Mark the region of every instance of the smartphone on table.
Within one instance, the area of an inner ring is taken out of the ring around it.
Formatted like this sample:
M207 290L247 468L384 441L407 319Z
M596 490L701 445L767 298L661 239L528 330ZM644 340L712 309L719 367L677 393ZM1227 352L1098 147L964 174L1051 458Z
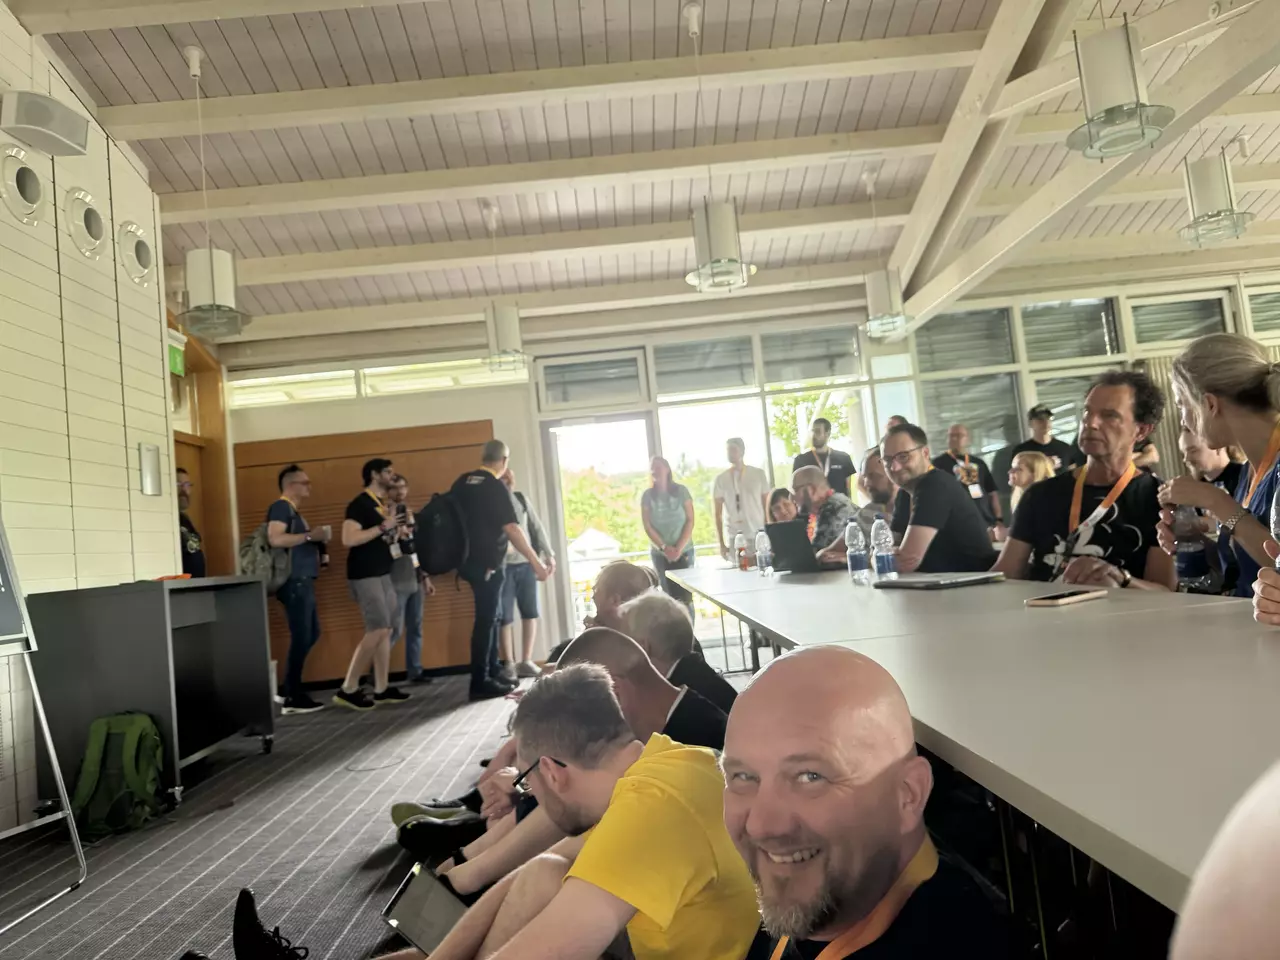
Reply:
M1026 607L1058 607L1105 598L1108 592L1105 588L1081 588L1029 599L1024 602Z

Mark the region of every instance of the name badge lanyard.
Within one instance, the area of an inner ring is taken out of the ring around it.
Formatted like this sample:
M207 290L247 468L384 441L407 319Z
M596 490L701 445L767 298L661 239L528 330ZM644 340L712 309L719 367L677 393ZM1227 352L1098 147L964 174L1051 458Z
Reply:
M822 460L816 450L812 450L811 452L815 460L815 464L821 467L825 478L829 477L829 471L832 457L829 449L825 461Z
M1270 441L1259 467L1252 477L1248 490L1241 504L1251 510L1251 505L1263 477L1270 473L1275 466L1277 457L1280 456L1280 422L1273 429Z
M1098 506L1084 521L1080 521L1087 466L1078 467L1068 519L1069 535L1063 557L1063 568L1071 560L1080 537L1091 531L1114 505L1119 497L1139 472L1137 467L1131 461L1124 472Z

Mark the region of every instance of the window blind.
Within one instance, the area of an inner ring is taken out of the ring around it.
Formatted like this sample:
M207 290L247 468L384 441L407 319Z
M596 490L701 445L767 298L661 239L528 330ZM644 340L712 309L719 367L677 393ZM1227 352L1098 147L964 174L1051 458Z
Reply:
M1132 306L1133 321L1136 339L1141 343L1192 339L1210 333L1221 332L1226 328L1222 300L1215 298L1153 304L1136 304Z
M1028 360L1033 361L1114 355L1120 351L1112 301L1105 299L1064 301L1029 305L1022 308L1023 331Z
M661 345L654 348L654 359L658 394L680 394L753 385L755 381L751 342L749 336L716 340Z
M1012 363L1014 359L1008 308L940 315L915 331L915 342L921 372L935 372L964 369Z
M760 339L766 384L794 383L860 376L862 371L857 327L851 325L775 334L764 334Z

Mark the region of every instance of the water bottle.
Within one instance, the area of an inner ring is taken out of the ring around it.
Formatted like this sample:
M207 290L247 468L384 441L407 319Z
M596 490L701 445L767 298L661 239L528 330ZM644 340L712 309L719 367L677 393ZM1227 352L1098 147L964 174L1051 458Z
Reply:
M755 540L756 562L758 570L762 576L768 576L772 571L772 548L770 540L766 531L762 530L757 533Z
M877 514L872 529L872 547L875 558L875 570L878 577L889 580L897 579L896 556L892 533L889 525L883 514Z
M1212 589L1212 579L1200 515L1194 507L1186 505L1176 507L1172 525L1175 541L1175 561L1180 590L1184 592L1207 592Z
M860 526L856 520L851 520L846 527L844 539L846 546L847 565L852 581L859 585L865 585L870 583L870 565L865 537Z
M744 534L739 533L735 537L734 546L734 550L738 568L743 571L749 570L749 562L746 539Z

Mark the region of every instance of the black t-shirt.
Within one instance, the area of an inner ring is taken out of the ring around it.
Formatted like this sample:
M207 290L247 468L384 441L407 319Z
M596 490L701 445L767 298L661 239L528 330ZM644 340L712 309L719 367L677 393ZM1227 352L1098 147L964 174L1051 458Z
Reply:
M1047 443L1041 444L1033 439L1024 441L1013 448L1013 455L1024 452L1040 452L1049 458L1053 464L1056 472L1060 474L1071 467L1085 463L1086 458L1078 447L1055 438L1051 438Z
M377 537L367 543L350 549L347 556L347 576L349 580L365 579L389 575L392 567L392 557L389 544L384 537ZM363 491L347 506L345 518L356 522L365 530L378 526L385 520L387 515L368 491Z
M816 466L821 469L829 462L826 474L829 486L837 492L850 496L851 478L857 474L851 455L845 452L829 448L825 456L816 454L812 449L802 452L793 459L793 472L805 466Z
M182 559L182 571L194 578L203 578L206 574L206 561L202 543L202 539L186 512L180 512L180 535Z
M990 470L983 459L971 456L958 459L949 451L933 459L932 464L938 470L953 474L968 491L988 525L994 525L996 519L991 508L990 494L998 492L998 488Z
M918 567L918 572L973 572L989 570L998 556L991 544L988 525L968 491L953 475L934 468L919 478L914 492L900 490L891 527L895 533L902 534L912 525L934 528L937 532Z
M1008 921L959 867L940 857L938 871L914 892L887 930L875 941L847 956L853 960L952 960L960 957L987 960L1011 960L1015 955ZM825 941L789 941L782 960L815 960L828 945ZM749 952L747 960L770 960L776 943L761 930Z
M1156 529L1160 508L1156 496L1161 482L1151 474L1138 472L1109 511L1074 547L1073 557L1091 556L1127 570L1133 577L1144 578L1148 549L1157 546ZM1032 555L1028 572L1029 579L1047 581L1055 579L1061 572L1064 547L1068 536L1069 517L1075 477L1068 472L1037 483L1026 490L1016 511L1010 536L1031 545ZM1079 520L1088 518L1110 491L1112 485L1085 484Z
M699 746L723 751L727 717L726 713L687 686L661 732L676 742L689 746Z
M668 678L669 682L677 686L687 686L727 715L731 709L736 698L737 691L715 669L710 666L700 654L694 652L682 658L674 667Z
M469 542L469 564L487 569L499 569L504 563L508 542L505 526L518 521L511 495L505 484L486 469L478 468L459 477L451 489L462 512Z

